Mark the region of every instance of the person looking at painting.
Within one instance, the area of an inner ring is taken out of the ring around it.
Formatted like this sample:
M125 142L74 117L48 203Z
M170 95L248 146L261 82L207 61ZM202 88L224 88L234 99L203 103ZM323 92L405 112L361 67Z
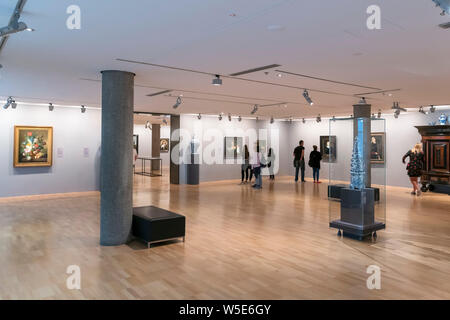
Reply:
M410 194L419 196L421 193L418 183L418 177L420 177L424 166L424 154L422 148L422 143L418 143L402 157L402 162L405 163L405 158L409 157L409 162L406 167L408 175L413 186L413 190Z
M256 152L254 156L255 158L252 162L253 171L255 176L255 183L252 187L256 189L262 189L262 180L261 169L264 165L262 164L266 162L264 160L262 157L262 153L261 155L259 144L257 144L256 147Z
M301 182L305 182L305 167L304 154L305 148L303 147L304 141L300 139L299 145L294 150L293 154L294 158L295 176L295 183L296 181L297 183L298 179L299 170L301 170Z
M274 180L275 178L274 171L275 155L272 148L269 148L268 155L267 154L267 159L268 163L267 166L269 170L270 178L270 180Z
M315 145L313 147L313 151L311 151L308 164L313 170L313 175L314 183L322 183L319 181L320 163L321 159L322 161L322 154L318 151L317 150L318 147Z
M252 168L250 164L250 156L247 145L245 145L244 148L244 162L241 166L241 183L239 184L245 184L249 182L251 183L252 178L253 176L253 172ZM244 175L245 177L245 182L244 179Z

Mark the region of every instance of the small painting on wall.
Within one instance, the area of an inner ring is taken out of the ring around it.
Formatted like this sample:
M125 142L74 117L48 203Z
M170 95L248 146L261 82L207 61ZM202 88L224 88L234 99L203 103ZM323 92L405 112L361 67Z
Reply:
M161 138L160 141L160 152L165 153L169 152L169 139L167 138Z
M133 135L133 146L135 150L136 148L136 151L139 155L139 135Z
M371 163L376 164L376 163L380 164L384 164L385 162L385 133L372 133L371 136L371 144L370 155Z
M243 148L243 138L241 137L225 137L224 140L224 158L227 159L237 159L242 156Z
M20 126L14 126L14 157L13 161L14 167L45 167L52 166L53 135L53 127Z
M320 136L320 151L322 155L322 161L325 162L331 163L336 162L337 157L336 148L337 144L336 143L336 136Z

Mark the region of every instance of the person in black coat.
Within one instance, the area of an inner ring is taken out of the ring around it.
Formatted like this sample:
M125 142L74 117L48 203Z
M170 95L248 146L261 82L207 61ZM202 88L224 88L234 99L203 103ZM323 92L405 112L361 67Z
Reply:
M322 183L319 181L320 161L322 160L322 156L320 152L318 150L317 152L317 147L315 144L313 147L313 151L311 151L309 161L309 166L313 168L313 175L314 183Z

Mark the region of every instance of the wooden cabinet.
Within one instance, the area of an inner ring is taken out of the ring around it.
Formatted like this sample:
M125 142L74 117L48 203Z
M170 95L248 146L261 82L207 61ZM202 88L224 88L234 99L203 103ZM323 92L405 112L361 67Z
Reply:
M424 191L428 189L432 190L442 185L446 185L445 190L450 184L450 125L438 125L434 126L416 126L422 137L422 140L425 157L425 167L422 173L421 181Z

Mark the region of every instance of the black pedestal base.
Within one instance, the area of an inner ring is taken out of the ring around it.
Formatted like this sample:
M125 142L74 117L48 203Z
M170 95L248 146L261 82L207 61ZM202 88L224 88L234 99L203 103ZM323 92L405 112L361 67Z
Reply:
M339 230L338 235L342 229L344 236L360 240L373 235L378 230L385 229L385 223L381 222L375 221L374 198L375 194L375 190L371 188L366 188L361 190L357 190L346 188L341 188L340 193L341 200L340 213L340 219L337 219L330 222L330 227L335 228Z
M341 184L338 184L334 185L329 185L328 188L328 198L333 199L340 200L341 198L341 189L345 188L349 188L349 185ZM379 188L371 188L374 189L374 201L380 201L380 192Z

